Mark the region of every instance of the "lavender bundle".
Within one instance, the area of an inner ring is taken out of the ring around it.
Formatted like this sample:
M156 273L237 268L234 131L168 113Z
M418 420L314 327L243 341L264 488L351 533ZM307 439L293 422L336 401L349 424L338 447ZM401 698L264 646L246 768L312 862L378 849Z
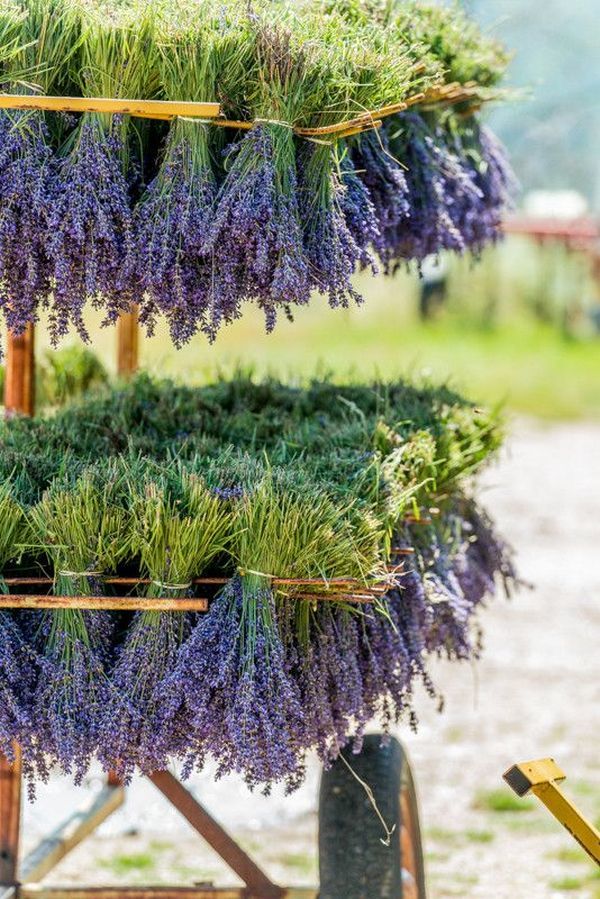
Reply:
M39 306L48 300L51 273L46 252L45 237L50 209L51 184L54 173L54 151L51 132L42 111L1 110L0 117L0 302L8 329L20 335L28 323L36 320ZM21 42L20 48L12 54L6 65L6 78L11 78L10 90L19 93L53 93L65 88L64 67L69 61L77 44L77 28L61 0L30 0L20 16L15 12L12 40ZM24 76L35 79L33 85L24 81Z
M76 780L81 780L99 743L101 715L109 699L109 683L106 671L112 656L113 624L109 613L66 608L32 614L27 629L37 653L38 676L31 713L36 723L36 738L40 752L47 754L66 772L73 772ZM116 501L118 486L115 473L90 471L82 475L73 486L59 484L51 488L30 512L30 525L44 551L51 559L54 567L54 590L57 595L88 596L102 593L102 575L116 571L118 564L130 554L131 526L130 514ZM37 770L43 778L46 772Z
M295 587L273 589L273 576L290 578L324 578L349 573L366 581L378 568L380 532L377 523L365 512L360 529L351 527L352 506L342 511L316 486L303 485L302 493L275 472L269 474L238 502L232 551L238 565L238 574L223 590L182 648L175 678L183 687L185 706L192 738L185 769L202 765L208 753L217 760L219 776L232 771L240 772L251 787L285 780L290 788L302 779L305 754L318 738L289 654L289 641L305 641L309 603L294 599Z
M311 288L327 296L332 307L347 306L362 299L352 285L352 276L359 267L377 270L373 251L382 241L381 225L373 199L344 144L331 135L305 142L299 153L300 186L304 247L311 275ZM427 66L416 66L405 45L391 44L384 31L378 31L360 21L339 28L340 19L330 10L330 30L325 39L336 45L334 54L320 64L324 85L317 106L309 107L303 119L311 125L327 125L339 120L339 105L346 106L348 118L395 102L430 83L431 74Z
M35 720L31 713L36 671L33 655L20 628L16 614L2 610L0 614L0 753L11 761L14 757L15 742L27 748L26 755L28 759L35 750ZM9 593L3 574L6 564L16 557L19 551L18 544L24 541L26 528L25 517L21 508L14 498L11 483L5 482L0 487L0 592Z
M365 134L355 141L352 147L352 157L355 168L364 184L373 208L373 215L375 226L372 230L372 241L373 249L380 261L386 274L390 273L393 260L393 237L396 231L411 215L411 209L407 179L404 167L391 153L387 128Z
M144 772L167 766L169 755L181 752L180 740L188 739L188 735L169 724L169 711L178 700L184 685L171 677L179 649L189 633L195 617L183 613L146 610L136 613L120 646L111 678L111 694L104 710L100 757L107 768L116 771L125 779L131 776L136 765ZM210 491L198 476L176 468L161 475L146 475L142 485L132 482L133 545L140 558L142 572L152 580L146 594L149 598L165 595L176 597L190 595L193 577L201 575L214 557L225 550L230 534L231 523L226 504Z
M497 242L502 232L502 219L507 210L512 207L518 188L515 174L509 164L506 151L498 139L489 128L474 121L457 126L450 119L447 124L449 144L453 147L456 156L462 159L481 198L481 203L464 214L461 229L468 247L476 253L480 252L485 246Z
M188 341L199 327L212 336L218 328L221 312L215 291L215 278L219 282L219 271L214 271L212 256L206 249L215 210L217 183L212 156L214 140L207 122L177 117L170 128L159 170L135 211L136 251L136 274L144 294L141 306L141 320L152 332L158 314L164 315L169 324L172 339L176 346ZM227 68L230 80L237 69L240 77L244 61L244 29L222 19L208 2L196 8L194 19L183 26L178 21L167 21L157 39L160 53L159 70L165 99L202 101L213 100L219 95L221 77Z
M301 111L310 50L303 47L298 35L280 25L271 26L259 18L254 25L253 34L256 72L251 75L250 110L256 126L228 149L226 162L227 176L217 198L217 209L206 247L213 257L219 293L211 302L214 329L221 319L228 321L239 316L242 302L254 299L264 312L268 332L275 327L278 312L294 305L305 305L310 299L310 284L303 250L298 199L294 135L292 127Z
M72 323L84 339L88 339L82 313L87 302L105 311L105 323L115 322L120 312L128 309L136 294L132 274L134 251L131 186L136 177L136 168L129 144L133 128L130 117L116 117L86 112L63 150L54 184L51 213L48 220L47 247L51 262L53 291L50 324L54 342L64 335ZM125 7L117 12L96 9L93 14L81 9L78 14L85 17L85 38L82 43L78 80L83 96L126 98L154 97L158 89L151 8L147 5L143 10Z

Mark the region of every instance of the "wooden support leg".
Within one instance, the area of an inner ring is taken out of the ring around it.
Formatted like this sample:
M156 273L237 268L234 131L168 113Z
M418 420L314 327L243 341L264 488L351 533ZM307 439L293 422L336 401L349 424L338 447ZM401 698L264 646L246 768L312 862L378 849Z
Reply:
M23 861L20 872L22 881L29 884L39 882L70 852L95 831L99 825L123 804L125 795L124 789L119 786L106 786L100 793L87 802L78 810L73 813L34 849Z
M14 762L0 756L0 885L8 887L16 883L18 876L18 860L20 836L21 796L22 775L20 753L16 747ZM4 401L6 415L22 414L32 416L35 409L35 346L33 325L29 325L21 337L8 335L6 354Z
M19 337L8 334L6 354L4 401L6 415L20 414L30 416L34 415L35 405L35 378L34 329L33 325L28 325L24 333Z
M17 749L14 763L3 757L0 758L0 894L2 887L9 887L17 882L18 873L18 859L20 836L21 791L21 767L20 756Z
M139 333L138 312L135 308L132 312L121 314L117 324L117 373L120 378L130 378L137 370L139 366Z
M149 776L152 782L239 877L246 884L248 896L254 899L281 899L286 895L286 890L274 884L234 840L210 815L170 772L162 771Z

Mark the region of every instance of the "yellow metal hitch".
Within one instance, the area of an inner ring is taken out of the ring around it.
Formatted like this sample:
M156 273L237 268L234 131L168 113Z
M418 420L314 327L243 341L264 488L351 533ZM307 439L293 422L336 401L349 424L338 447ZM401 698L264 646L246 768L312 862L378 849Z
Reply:
M544 759L516 764L503 774L503 779L520 798L531 792L538 797L554 816L569 832L595 862L600 866L600 832L589 822L584 817L563 793L557 785L566 779L566 775L551 757Z

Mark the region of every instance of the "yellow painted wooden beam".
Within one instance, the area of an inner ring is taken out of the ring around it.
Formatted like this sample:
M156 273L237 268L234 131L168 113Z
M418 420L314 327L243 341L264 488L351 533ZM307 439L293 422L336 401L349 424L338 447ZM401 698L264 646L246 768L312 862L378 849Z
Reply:
M167 119L176 117L215 118L220 115L220 104L212 102L189 102L103 98L72 97L0 94L0 108L11 109L75 112L92 112L129 115L140 117Z

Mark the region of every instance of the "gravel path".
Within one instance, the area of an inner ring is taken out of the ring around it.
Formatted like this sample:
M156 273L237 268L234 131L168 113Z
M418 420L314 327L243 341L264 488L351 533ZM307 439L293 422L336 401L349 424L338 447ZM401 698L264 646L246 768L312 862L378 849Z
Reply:
M440 717L425 696L418 700L421 722L418 734L402 734L411 754L420 790L426 842L430 899L454 896L491 899L551 899L555 897L600 898L600 877L571 839L535 801L516 808L501 781L501 773L515 761L553 755L569 775L566 788L591 819L600 819L600 774L597 749L600 730L600 523L600 427L592 425L537 426L519 422L504 458L484 477L486 503L517 548L521 575L536 586L508 603L500 599L482 614L486 646L483 660L475 667L437 664L433 678L443 687L447 706ZM211 880L235 882L172 809L167 807L150 784L137 780L130 790L127 805L100 829L99 834L67 858L50 878L54 883L181 883ZM316 882L315 856L317 768L312 768L305 787L289 799L277 793L269 799L253 796L235 779L215 785L207 772L192 782L204 802L282 882L301 884ZM61 817L83 794L58 778L40 790L39 801L25 809L27 845ZM93 776L86 787L97 786Z

